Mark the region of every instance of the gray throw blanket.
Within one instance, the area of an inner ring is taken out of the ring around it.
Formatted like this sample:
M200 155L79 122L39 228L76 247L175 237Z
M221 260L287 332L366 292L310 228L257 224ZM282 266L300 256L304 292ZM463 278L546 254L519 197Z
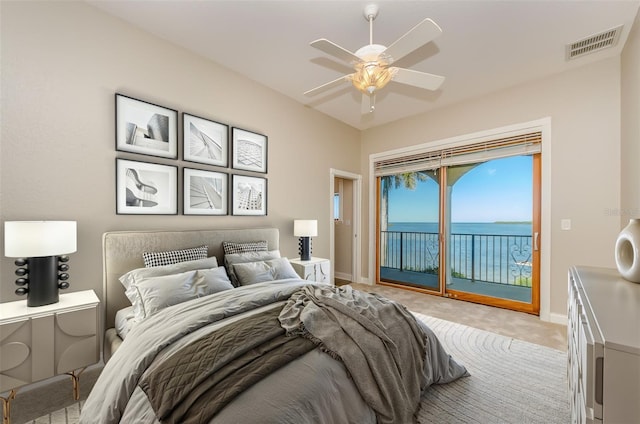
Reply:
M293 294L282 310L279 319L287 334L298 334L313 340L322 349L343 362L364 399L375 412L380 424L394 424L415 422L414 414L419 406L421 391L428 381L424 371L424 363L428 340L414 318L402 305L377 295L356 291L348 286L337 288L326 286L308 286Z
M239 394L274 371L315 348L311 341L300 337L288 337L278 322L280 307L276 307L240 320L202 337L181 349L165 360L162 364L142 378L139 384L148 396L157 417L164 423L177 423L184 424L207 423L225 406Z

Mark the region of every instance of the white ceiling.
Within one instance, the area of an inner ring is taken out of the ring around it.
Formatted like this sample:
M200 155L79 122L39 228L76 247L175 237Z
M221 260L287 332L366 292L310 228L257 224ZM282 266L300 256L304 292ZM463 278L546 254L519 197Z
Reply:
M409 1L309 1L225 1L213 0L115 1L87 0L92 4L145 30L212 60L295 100L359 129L366 129L569 69L620 54L639 7L640 0L492 1L481 0ZM446 80L440 89L434 92L413 88L392 82L378 94L375 112L365 115L360 114L361 95L348 83L312 98L304 97L303 92L351 72L349 66L309 46L311 41L324 37L352 52L369 43L369 27L363 15L364 6L371 3L379 4L380 12L374 23L373 41L377 44L389 45L427 16L444 30L441 36L398 61L395 65L445 76ZM624 27L618 45L569 61L565 59L565 45L622 24Z

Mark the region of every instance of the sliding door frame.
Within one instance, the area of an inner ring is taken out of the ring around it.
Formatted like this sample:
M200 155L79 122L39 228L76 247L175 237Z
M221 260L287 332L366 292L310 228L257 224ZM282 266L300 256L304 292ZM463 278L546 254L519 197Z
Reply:
M540 220L538 232L540 270L539 281L540 286L539 295L539 315L541 320L562 323L566 321L564 317L550 315L550 241L551 227L550 223L551 211L550 205L551 189L550 176L551 172L551 119L547 117L541 119L445 139L408 147L373 154L369 155L369 234L368 275L371 284L376 284L378 280L377 235L378 223L377 198L377 179L374 172L374 164L384 159L397 158L421 152L439 150L447 147L460 146L476 143L480 141L500 138L515 134L523 134L537 131L541 132L540 190L539 213ZM447 248L441 244L441 248Z
M539 241L540 229L540 177L541 153L532 155L533 174L532 177L532 238L531 249L532 272L531 279L532 283L531 292L531 303L526 303L506 298L494 297L481 294L456 290L446 288L445 282L442 279L440 283L444 285L444 296L460 300L464 300L482 304L504 308L538 315L540 312L540 249ZM446 169L442 172L446 177Z

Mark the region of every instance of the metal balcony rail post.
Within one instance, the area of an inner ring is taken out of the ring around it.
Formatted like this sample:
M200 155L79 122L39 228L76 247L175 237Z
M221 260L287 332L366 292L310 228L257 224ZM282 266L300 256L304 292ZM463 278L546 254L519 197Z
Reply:
M402 271L404 270L403 261L404 254L403 253L403 236L404 232L400 232L400 270Z
M475 235L472 235L471 252L471 281L475 281Z

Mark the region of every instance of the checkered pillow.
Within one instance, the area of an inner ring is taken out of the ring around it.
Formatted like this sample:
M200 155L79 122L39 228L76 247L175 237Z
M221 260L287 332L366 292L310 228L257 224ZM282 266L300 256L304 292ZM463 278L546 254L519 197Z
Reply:
M208 251L208 246L203 246L180 250L161 252L143 252L143 258L145 267L152 267L175 264L177 263L208 258L207 257Z
M246 242L242 243L234 242L229 242L223 241L223 249L225 254L245 253L249 252L264 251L268 251L267 240L262 241Z

